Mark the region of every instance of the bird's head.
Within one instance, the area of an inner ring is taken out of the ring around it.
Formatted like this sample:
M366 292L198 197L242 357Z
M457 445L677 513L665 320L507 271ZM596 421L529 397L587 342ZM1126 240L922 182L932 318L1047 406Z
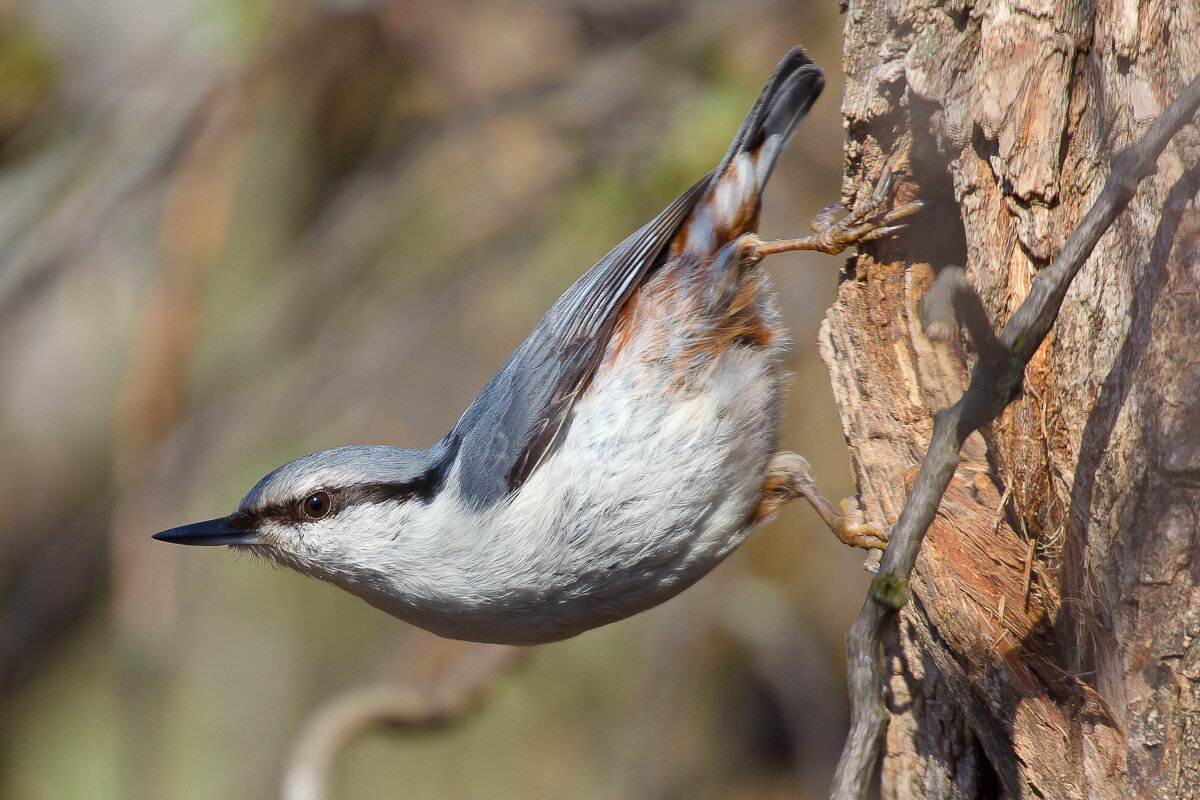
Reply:
M302 572L339 583L351 580L382 552L392 548L408 517L420 506L426 505L440 488L442 471L432 450L411 450L381 446L358 446L333 449L298 458L268 474L244 497L234 514L155 533L154 539L188 545L224 545L256 553Z

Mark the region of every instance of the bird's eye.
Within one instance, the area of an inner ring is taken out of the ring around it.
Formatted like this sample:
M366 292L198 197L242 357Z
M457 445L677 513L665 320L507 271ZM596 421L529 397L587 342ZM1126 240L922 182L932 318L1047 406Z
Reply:
M319 519L326 516L330 511L332 506L332 502L329 494L323 491L319 491L310 495L301 502L301 511L308 517L312 519Z

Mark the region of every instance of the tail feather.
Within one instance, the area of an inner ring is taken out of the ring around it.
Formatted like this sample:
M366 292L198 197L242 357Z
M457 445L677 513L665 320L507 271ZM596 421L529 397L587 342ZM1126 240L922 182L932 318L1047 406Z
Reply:
M824 86L823 71L808 56L802 47L796 46L783 58L767 81L758 99L739 130L715 174L720 176L733 159L742 152L751 153L754 157L759 187L764 186L779 157L799 122L806 114L820 94Z
M823 72L807 55L801 47L795 47L786 55L773 72L717 169L710 174L709 183L672 243L669 256L674 257L686 252L703 258L738 236L756 229L762 191L779 157L797 125L818 97L824 85Z

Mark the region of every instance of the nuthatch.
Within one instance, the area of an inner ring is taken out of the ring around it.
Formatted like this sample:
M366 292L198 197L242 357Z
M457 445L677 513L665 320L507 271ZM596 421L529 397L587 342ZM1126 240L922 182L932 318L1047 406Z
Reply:
M707 574L782 505L805 495L845 542L881 547L882 533L861 521L861 513L844 503L840 513L815 491L805 460L778 447L788 341L761 258L777 251L812 249L831 253L887 235L919 202L880 214L888 178L867 205L834 224L832 209L817 219L812 237L767 243L755 237L762 190L786 142L823 88L823 72L797 47L780 62L719 165L597 263L558 300L442 440L423 451L383 446L349 446L298 458L264 477L229 516L163 531L154 538L183 544L224 545L258 554L347 590L388 613L446 637L489 642L531 644L558 640L624 618L665 601Z

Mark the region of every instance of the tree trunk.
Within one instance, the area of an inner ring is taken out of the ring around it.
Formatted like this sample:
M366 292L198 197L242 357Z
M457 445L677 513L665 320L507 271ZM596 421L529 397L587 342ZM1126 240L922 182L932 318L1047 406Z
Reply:
M885 650L891 676L887 698L891 713L882 768L884 798L1185 798L1200 797L1200 461L1200 258L1200 136L1193 124L1181 131L1076 279L1053 331L1028 367L1023 394L991 428L971 438L912 575L913 596ZM1200 7L1153 3L948 0L854 0L846 10L847 196L863 198L887 163L896 171L900 202L916 195L930 205L902 236L853 262L819 336L869 516L894 523L932 430L931 414L961 393L974 354L959 341L937 344L921 334L915 304L939 267L962 263L996 323L1003 324L1101 189L1116 152L1132 142L1200 69Z

